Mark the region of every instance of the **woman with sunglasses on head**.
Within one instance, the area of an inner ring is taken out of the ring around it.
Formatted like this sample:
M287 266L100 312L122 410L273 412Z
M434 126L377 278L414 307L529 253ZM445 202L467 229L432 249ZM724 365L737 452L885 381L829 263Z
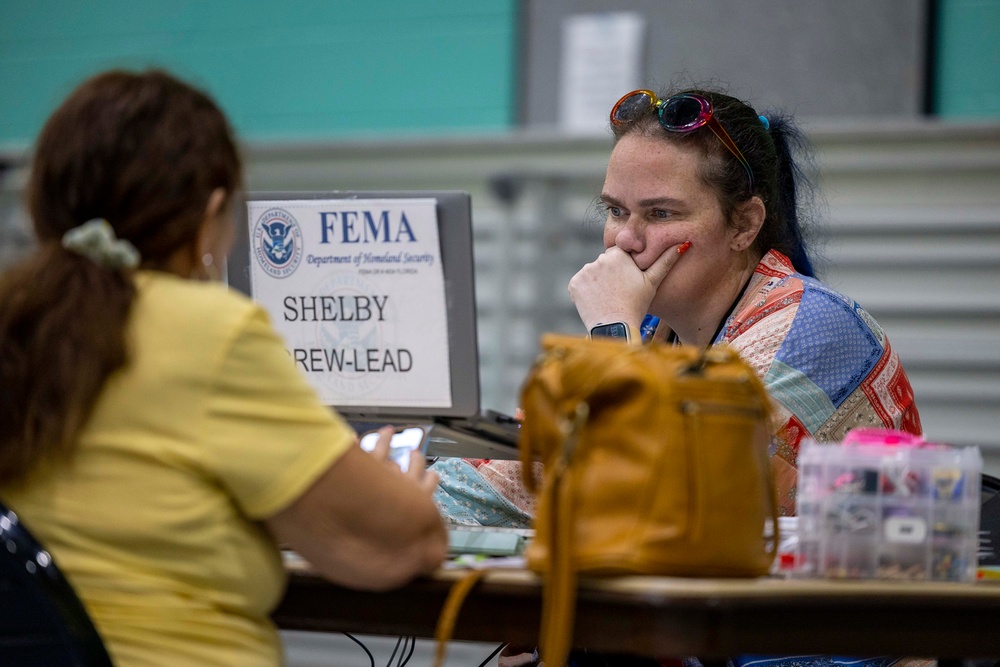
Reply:
M414 455L405 475L388 457L390 432L384 430L373 455L363 452L349 426L324 406L293 364L262 309L216 281L234 235L232 211L243 168L225 115L207 95L163 72L114 72L100 74L79 86L47 121L37 141L26 198L39 244L35 252L0 278L0 498L50 551L89 611L116 665L275 666L283 662L278 635L268 616L280 599L286 579L278 544L290 545L333 582L364 589L387 589L436 568L446 555L447 537L432 498L438 478Z
M755 369L769 390L774 404L771 451L782 514L794 514L798 444L806 436L822 441L839 441L850 428L869 426L899 429L919 435L920 422L910 385L897 356L880 327L860 305L815 279L800 227L798 192L802 184L791 149L804 143L787 117L759 115L752 107L728 95L692 89L660 98L650 91L635 91L624 96L612 109L611 120L615 140L600 201L607 214L604 230L605 252L573 276L568 289L586 328L595 335L607 333L609 323L628 332L637 342L644 334L674 343L701 347L729 344ZM649 324L659 318L653 334Z
M660 97L648 90L628 92L613 107L610 118L615 141L600 199L606 214L603 253L572 277L568 291L590 336L611 336L635 345L652 339L701 347L727 343L756 370L772 396L771 452L782 514L794 514L798 444L805 437L837 442L852 428L866 426L892 428L920 434L920 421L907 376L881 328L857 303L815 279L799 223L799 190L803 184L791 150L806 143L787 117L759 115L752 107L728 95L704 90L680 91ZM482 472L482 463L451 460L439 469L443 482L435 497L444 514L454 520L492 525L528 525L535 506L520 484L516 462L492 462L499 469ZM569 661L571 666L656 664L632 658L574 652ZM538 657L529 649L509 647L501 654L500 667L531 665ZM874 660L843 659L854 667L928 663L915 659L882 658ZM735 663L774 667L787 662L782 657L742 656ZM816 656L817 664L838 664L839 658ZM811 664L810 656L796 656L789 664Z
M839 441L850 428L872 426L920 433L919 417L908 378L882 329L856 302L816 280L800 227L799 194L804 184L791 151L806 144L787 116L761 116L752 107L726 94L700 90L681 91L661 98L649 90L628 92L611 109L611 125L615 140L600 201L605 212L604 252L570 279L569 292L589 333L639 341L653 339L702 347L724 343L733 347L759 373L774 401L771 450L782 514L794 515L798 444L807 435L821 441ZM451 461L438 468L443 483L435 497L444 514L457 520L529 525L534 504L521 487L515 464Z
M730 345L756 370L772 397L771 451L781 513L794 515L798 446L803 437L837 442L852 428L866 426L900 429L919 435L921 428L912 390L898 357L877 322L855 302L816 279L803 239L799 213L800 176L791 149L805 143L787 117L759 115L752 107L728 95L702 90L681 91L661 97L643 89L624 95L610 112L615 141L600 200L606 213L603 253L572 277L568 290L590 335L626 335L633 344L653 338L669 343L698 346ZM764 667L813 662L809 657L741 656L733 662ZM920 664L916 659L879 658L871 665ZM839 658L815 656L823 664L838 664ZM868 660L842 659L857 667Z

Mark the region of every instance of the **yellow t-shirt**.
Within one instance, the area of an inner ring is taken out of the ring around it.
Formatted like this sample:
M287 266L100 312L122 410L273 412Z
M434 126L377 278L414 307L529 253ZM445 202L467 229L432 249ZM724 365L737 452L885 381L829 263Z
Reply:
M33 477L21 489L5 489L2 496L52 554L82 597L118 666L273 666L281 663L279 639L268 617L281 596L286 578L275 543L259 522L289 506L354 443L354 435L346 423L322 405L292 361L261 308L223 286L189 281L161 273L139 272L138 293L129 321L130 364L107 382L70 464Z

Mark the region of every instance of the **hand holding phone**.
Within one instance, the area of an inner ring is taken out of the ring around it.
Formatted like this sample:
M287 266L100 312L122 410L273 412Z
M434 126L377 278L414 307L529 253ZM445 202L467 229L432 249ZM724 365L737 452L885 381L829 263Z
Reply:
M410 460L410 453L414 451L423 452L424 441L426 434L426 428L419 426L411 426L396 430L392 435L389 445L388 458L396 463L403 472L408 471ZM371 431L362 435L360 439L361 448L369 453L374 451L381 435L380 431Z

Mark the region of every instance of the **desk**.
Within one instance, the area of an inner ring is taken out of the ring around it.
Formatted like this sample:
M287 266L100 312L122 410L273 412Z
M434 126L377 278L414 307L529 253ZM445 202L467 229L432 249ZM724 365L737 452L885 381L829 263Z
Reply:
M596 651L665 656L720 658L740 653L894 655L950 657L1000 657L1000 583L963 584L939 582L843 581L764 579L736 580L631 576L609 580L584 580L579 587L575 633L576 643ZM289 590L273 617L282 629L433 637L437 617L450 586L464 574L460 571L442 570L395 591L376 593L354 591L326 582L304 566L291 566ZM540 624L541 580L528 571L494 571L472 591L464 605L455 630L454 639L535 645Z

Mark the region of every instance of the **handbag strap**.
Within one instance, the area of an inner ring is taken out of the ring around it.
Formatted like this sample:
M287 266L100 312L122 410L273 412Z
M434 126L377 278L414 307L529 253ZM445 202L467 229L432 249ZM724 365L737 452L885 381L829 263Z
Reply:
M770 457L766 448L757 448L762 456L761 466L767 482L773 540L770 547L766 552L771 561L776 557L780 540L777 486ZM764 411L763 420L765 425L769 423L770 418L771 398L760 378L754 373L750 373L748 378L759 397Z
M779 518L776 483L770 458L765 449L762 464L768 487L768 498L770 505L770 515L772 526L772 533L773 539L766 553L772 563L777 554L778 546L780 541L779 524Z
M570 502L573 490L572 474L565 470L558 472L549 488L551 496L550 506L553 512L550 524L549 556L548 569L544 572L540 642L542 662L548 665L563 665L568 654L574 625L576 594L576 573L572 561L573 512Z
M540 642L543 663L549 665L564 665L569 652L574 628L576 596L577 574L573 560L573 551L575 531L574 510L575 484L576 476L571 464L582 430L589 417L589 405L582 401L576 405L574 418L565 422L563 430L565 436L561 456L557 459L551 484L547 486L548 504L551 512L549 524L549 564L544 574L543 589L542 620Z
M586 401L608 376L617 373L619 369L627 366L634 362L627 356L634 352L634 348L625 347L619 351L626 354L616 354L612 360L600 367L600 372L593 372L586 375L584 384L575 387L574 395L581 397L581 401L575 405L577 413L583 408L589 413L589 405ZM536 359L528 373L528 387L534 382L542 384L538 379L542 373L542 369L548 365L562 363L573 354L578 352L577 348L571 349L565 345L553 343ZM518 445L521 461L525 471L529 471L537 453L534 449L534 438L521 436ZM563 425L564 445L569 439L569 430L579 422L581 416L577 414L566 419ZM537 487L533 476L526 472L522 474L524 483L529 491L535 492ZM591 341L573 338L573 342L586 344ZM561 377L561 381L565 382L565 377ZM576 444L572 441L571 446Z
M470 571L452 586L440 613L435 631L436 646L433 667L442 667L446 656L447 644L451 640L460 610L469 593L483 578L490 570L486 568Z

